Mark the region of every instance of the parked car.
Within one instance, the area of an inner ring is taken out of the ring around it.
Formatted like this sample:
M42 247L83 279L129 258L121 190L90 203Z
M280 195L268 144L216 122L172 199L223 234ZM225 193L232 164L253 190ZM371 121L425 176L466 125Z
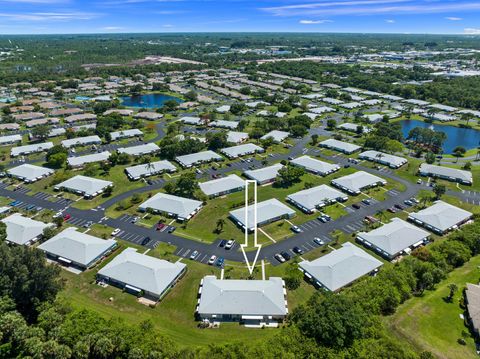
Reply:
M411 200L410 201L416 204L419 204L420 202L417 198L413 197L409 199Z
M412 206L414 203L413 202L409 200L405 200L404 203L405 205Z
M394 207L391 207L386 210L389 211L391 213L396 213L397 211L398 210Z
M163 223L157 223L156 226L156 230L159 231L165 228L167 226Z
M286 261L284 257L280 254L278 253L274 255L274 258L281 263L284 263Z
M167 232L169 233L173 233L176 229L176 227L174 226L168 226Z
M360 209L361 207L358 203L354 203L353 205L352 203L352 207L356 209Z
M64 221L68 221L71 217L71 215L69 214L65 214L63 217Z
M111 234L113 236L115 236L120 233L121 229L120 228L116 228Z
M26 210L33 210L35 207L35 205L31 204L32 205L28 205L26 208Z
M329 221L325 218L327 217L325 217L321 215L322 216L317 217L317 219L321 221L323 223L325 223Z
M300 247L296 246L292 249L294 253L302 255L300 254L303 254L303 251Z
M281 252L280 253L285 260L287 261L291 259L291 258L290 254L285 251Z
M235 242L235 240L230 240L226 243L225 248L225 249L229 250L230 249L234 246Z
M146 237L142 240L141 245L145 246L147 244L151 241L151 238L150 237Z
M423 183L422 179L418 179L417 182L417 184L422 184Z
M404 206L403 206L399 204L395 204L394 207L400 210L404 210Z
M371 200L369 199L363 199L362 202L363 203L367 205L370 205L371 204Z
M194 250L190 256L190 259L193 260L198 256L199 252L195 250Z
M54 214L53 217L53 218L57 218L62 216L63 213L62 212L58 212ZM12 204L13 203L17 201L15 201L10 204L11 206Z
M323 245L325 244L324 240L321 239L317 237L316 236L313 240L313 242L314 242L319 245Z
M83 226L85 228L90 228L88 227L92 226L93 222L91 221L86 222Z
M225 247L226 243L227 245L227 240L224 239L220 241L219 246L220 247Z
M222 267L224 264L224 259L223 257L219 257L217 260L216 264L218 267Z
M295 225L291 227L291 230L296 233L299 233L303 231L297 226Z
M213 265L216 261L217 257L214 255L213 255L209 258L208 263L209 265Z
M131 220L131 223L135 223L140 219L137 215L135 218L134 216Z

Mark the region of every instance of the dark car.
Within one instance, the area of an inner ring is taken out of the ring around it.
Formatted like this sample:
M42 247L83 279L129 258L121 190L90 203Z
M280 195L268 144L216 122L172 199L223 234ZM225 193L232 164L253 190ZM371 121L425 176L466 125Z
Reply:
M151 238L150 237L146 237L142 240L141 245L145 245L149 243L151 240Z
M173 233L175 231L176 227L174 226L169 226L167 230L168 233Z
M367 199L363 199L362 202L363 203L367 205L370 205L371 204L371 200Z
M223 257L219 257L216 262L216 264L218 267L222 267L224 264L224 259Z
M399 204L395 204L395 208L400 209L398 210L403 210L404 208L405 207Z
M220 241L219 246L220 247L225 247L225 246L227 242L228 241L224 239Z
M167 226L163 223L157 223L156 228L157 231L159 231L165 228Z
M280 253L285 260L287 261L291 259L291 258L290 254L285 251L284 251Z
M352 207L356 209L360 209L361 207L359 204L355 203L356 204L352 204Z
M303 254L303 251L300 247L296 246L293 248L293 252L297 254Z

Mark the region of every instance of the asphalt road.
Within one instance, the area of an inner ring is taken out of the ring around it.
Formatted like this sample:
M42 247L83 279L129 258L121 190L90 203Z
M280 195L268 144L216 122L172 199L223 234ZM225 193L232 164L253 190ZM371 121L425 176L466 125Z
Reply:
M14 191L8 190L5 184L0 182L0 195L23 202L17 207L23 208L29 205L67 213L71 216L68 222L81 228L90 221L94 223L101 223L121 230L118 237L135 244L140 244L145 237L150 237L151 241L145 247L154 248L161 242L176 246L175 254L187 258L195 251L199 252L194 260L206 263L212 254L232 261L243 262L243 255L239 249L239 243L229 250L219 247L220 238L213 243L207 243L185 238L166 231L157 231L153 228L148 228L132 223L132 217L126 214L116 219L105 217L105 209L118 202L129 197L135 193L140 193L159 190L166 182L162 179L153 180L153 184L141 188L128 191L109 199L100 206L90 210L81 210L70 206L72 202L62 198L58 198L47 193L40 192L33 195L27 195L28 189L20 186ZM264 246L260 253L259 258L268 260L275 265L279 263L272 257L277 253L284 251L289 252L293 255L292 248L298 245L305 253L319 246L312 239L319 236L327 244L333 240L328 234L335 230L340 230L347 233L352 233L363 228L363 220L365 216L374 215L381 210L385 210L414 196L422 189L432 189L424 185L413 184L397 176L394 171L383 167L379 170L364 166L360 163L356 164L349 163L350 166L379 176L405 184L406 191L388 191L386 201L379 201L373 200L371 205L362 204L360 209L346 208L348 214L334 221L323 223L315 219L301 225L302 232L281 241ZM306 145L310 139L310 134L331 135L324 128L313 128L308 136L297 141L290 149L288 154L277 154L272 157L264 157L269 162L274 162L291 157L297 157L304 154L316 155L344 166L348 160L342 156L326 156L316 149L307 149ZM256 169L262 167L261 162L253 158L252 162L236 161L231 167L223 166L216 170L208 169L197 178L209 178L214 174L224 174L233 170L244 170L253 165ZM456 196L462 200L474 204L480 204L480 193L472 191L459 192L448 190L448 194ZM164 125L157 125L158 136L152 141L157 141L164 136ZM251 262L256 252L247 252L247 256ZM106 146L110 149L115 149L114 145L104 145L102 149ZM358 202L365 198L360 194Z

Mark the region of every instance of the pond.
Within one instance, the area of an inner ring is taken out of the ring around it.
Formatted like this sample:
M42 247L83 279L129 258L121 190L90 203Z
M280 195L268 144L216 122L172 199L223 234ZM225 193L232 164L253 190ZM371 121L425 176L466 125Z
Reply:
M404 120L400 121L404 137L406 138L410 130L416 127L430 128L436 131L446 132L447 138L442 147L444 153L448 154L452 153L454 148L458 146L462 146L468 150L480 146L480 131L475 129L462 128L454 126L434 123L432 124L416 120Z
M161 108L166 101L173 100L180 103L184 101L177 97L161 94L147 94L143 95L139 95L120 97L123 106L139 108Z

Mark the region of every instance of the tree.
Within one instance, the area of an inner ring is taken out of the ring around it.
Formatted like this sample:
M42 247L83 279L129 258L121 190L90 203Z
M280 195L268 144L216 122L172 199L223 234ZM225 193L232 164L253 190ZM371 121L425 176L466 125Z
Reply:
M314 146L318 143L319 135L317 134L313 134L311 137L311 144Z
M63 220L62 216L58 216L58 217L53 218L53 222L56 226L58 228L62 226L63 225L64 219Z
M366 334L371 324L368 314L363 311L357 302L344 295L336 295L331 293L319 294L317 291L308 301L306 305L302 305L294 309L291 318L292 322L298 327L303 335L314 339L321 345L332 348L345 348L350 346L357 340L363 338Z
M223 131L219 131L221 132L207 132L206 137L209 149L214 151L228 146L227 137L227 133Z
M7 229L6 224L0 221L0 243L2 243L6 241L7 237Z
M35 138L40 140L43 141L47 139L50 131L48 127L49 126L43 125L42 125L34 127L31 131L31 135Z
M47 151L46 158L47 165L52 168L58 168L56 169L63 167L66 163L68 155L68 153L67 149L60 145L55 145Z
M280 186L284 187L288 187L295 183L300 182L301 178L305 173L304 168L298 166L288 165L280 169L276 178L276 183Z
M430 151L431 152L427 152L427 154L425 156L425 160L427 164L433 164L435 161L435 155L434 153Z
M197 99L197 93L193 91L188 91L184 96L186 100L191 101L196 101Z
M456 284L454 283L450 283L448 286L449 290L449 294L448 298L447 298L449 302L452 302L453 300L454 294L457 292L458 288Z
M217 233L221 233L223 230L223 228L226 222L225 221L223 218L219 218L216 223L216 231Z
M433 192L435 193L437 201L439 199L440 199L443 194L445 194L446 190L446 189L445 185L440 184L436 184L434 188L433 187Z
M56 232L55 227L51 226L46 226L48 227L45 227L42 233L42 238L45 240L47 240L51 238L55 235Z
M62 288L63 283L59 276L60 270L58 266L49 265L45 260L44 254L39 250L30 248L26 246L17 246L11 247L2 242L0 245L0 292L4 295L10 296L14 301L19 312L23 314L28 321L34 321L38 314L39 305L45 302L53 302L57 294Z
M247 110L247 106L243 103L233 103L230 108L230 112L235 115L240 115L246 111Z
M457 161L458 163L459 158L464 156L465 152L466 154L466 150L465 148L461 146L456 146L453 151L453 154L457 159L456 163Z
M297 262L291 262L286 270L286 274L284 278L285 279L285 283L288 290L294 290L300 287L301 283L303 279L303 273L299 270Z
M327 122L327 128L328 130L332 130L336 128L337 123L335 119L328 119Z

